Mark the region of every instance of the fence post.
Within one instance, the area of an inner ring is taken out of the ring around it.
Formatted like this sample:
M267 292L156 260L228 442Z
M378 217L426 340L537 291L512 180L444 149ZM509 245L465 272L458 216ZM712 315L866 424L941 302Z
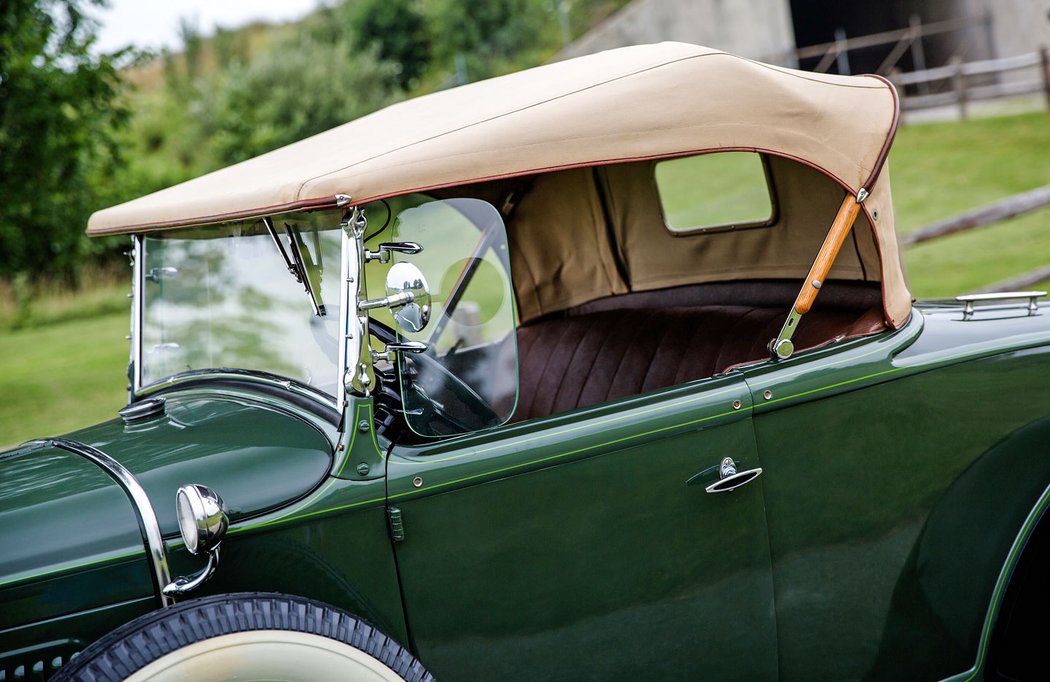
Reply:
M1050 48L1043 46L1040 50L1042 69L1044 92L1048 110L1050 110Z
M914 37L911 47L914 71L923 71L927 69L923 41L922 21L918 14L912 14L909 19L909 27ZM929 93L929 82L923 82L918 84L919 93L925 94Z
M954 73L952 77L953 85L956 95L961 119L966 121L968 114L968 98L965 75L963 71L962 57L956 56L952 58L952 64L954 68Z

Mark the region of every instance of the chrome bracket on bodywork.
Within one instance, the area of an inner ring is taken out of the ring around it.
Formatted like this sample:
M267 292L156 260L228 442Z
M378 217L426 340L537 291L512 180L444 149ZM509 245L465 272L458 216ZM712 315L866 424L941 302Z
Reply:
M171 605L174 600L164 591L171 581L164 544L157 517L147 494L135 476L119 462L100 450L79 442L61 438L32 440L24 445L28 446L53 447L61 449L91 461L116 482L126 495L134 508L150 567L157 597L162 607Z
M168 583L162 590L162 594L169 597L173 597L183 595L196 589L210 578L214 573L218 566L220 556L219 555L220 548L217 547L208 552L208 557L206 566L197 574L191 577L180 577Z
M769 343L769 350L771 354L775 359L782 360L789 358L794 352L794 346L791 340L796 327L803 316L793 308L790 311L788 316L778 336Z
M768 349L773 360L783 360L788 358L794 353L794 346L791 339L803 315L809 312L831 269L846 237L851 231L860 209L860 205L869 195L867 188L861 188L856 195L847 193L843 200L824 240L807 275L803 285L778 336L769 342Z
M995 302L1027 299L1026 307L1030 315L1035 313L1038 309L1038 299L1047 295L1047 291L1014 291L1012 292L978 293L957 296L955 300L964 303L963 314L965 318L972 316L976 310L975 303ZM989 306L998 309L999 306Z

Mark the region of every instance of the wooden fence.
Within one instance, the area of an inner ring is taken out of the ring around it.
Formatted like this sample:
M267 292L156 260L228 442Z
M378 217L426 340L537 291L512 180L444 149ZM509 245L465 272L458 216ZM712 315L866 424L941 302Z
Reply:
M846 37L841 30L837 31L835 41L799 48L794 53L795 63L801 63L805 60L819 58L819 62L810 70L825 74L834 64L840 74L850 74L849 53L854 50L860 50L888 45L893 46L874 73L886 76L895 68L902 57L910 52L914 68L921 70L927 68L923 38L982 27L987 28L992 20L990 16L972 17L960 17L942 21L923 24L917 15L913 15L907 28L898 29L854 37Z
M901 240L902 245L909 246L940 238L957 233L987 227L1011 218L1050 206L1050 185L1042 187L1004 199L929 225L903 236ZM995 283L981 290L985 292L1015 291L1028 288L1042 281L1050 279L1050 264L1025 274Z
M901 96L902 107L905 111L945 106L956 106L965 119L973 101L1026 95L1043 92L1050 109L1050 51L1046 48L1022 55L968 62L963 61L970 42L962 39L959 51L946 65L928 69L924 39L954 33L990 33L993 19L990 15L958 17L942 21L923 24L917 15L912 15L908 27L855 37L846 37L841 29L836 32L836 40L797 49L786 57L798 64L817 60L811 71L826 73L832 69L841 74L851 74L850 52L886 48L886 54L874 73L888 77L896 86ZM905 55L909 55L913 71L902 72L898 66Z
M1042 93L1050 110L1050 49L1044 47L1036 52L1009 57L963 63L958 57L946 66L904 73L894 72L888 76L901 94L902 110L910 110L953 105L958 107L961 118L966 118L970 103L975 101ZM1022 71L1030 72L1027 78L1004 78L1005 75Z

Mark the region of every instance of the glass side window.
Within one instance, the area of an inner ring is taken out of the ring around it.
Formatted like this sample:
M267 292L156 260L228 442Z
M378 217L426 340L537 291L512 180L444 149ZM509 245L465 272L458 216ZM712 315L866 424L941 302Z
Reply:
M499 426L511 416L516 404L518 383L516 337L516 317L505 228L499 212L487 202L466 197L429 202L400 212L393 225L395 240L421 243L425 247L419 254L395 256L395 261L415 264L429 281L432 298L432 318L419 333L398 329L400 339L425 343L426 353L401 353L399 359L406 420L413 431L422 436L442 436Z
M752 152L721 152L660 161L655 164L654 175L666 226L675 235L684 235L714 231L768 226L775 221L774 199L765 162L759 154Z
M173 231L144 238L141 377L144 386L187 371L228 368L260 371L287 377L334 395L337 378L341 234L338 210L275 217L272 235L263 221L250 221ZM310 290L291 272L297 261L310 284ZM284 249L279 251L274 234Z

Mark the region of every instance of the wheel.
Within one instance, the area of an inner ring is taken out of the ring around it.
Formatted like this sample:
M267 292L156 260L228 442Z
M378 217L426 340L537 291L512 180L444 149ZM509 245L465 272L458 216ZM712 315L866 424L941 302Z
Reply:
M134 682L205 681L212 680L361 681L421 681L434 679L408 651L367 623L340 610L312 600L287 595L258 593L239 593L202 598L146 614L100 639L75 657L52 680L105 682L123 680Z

